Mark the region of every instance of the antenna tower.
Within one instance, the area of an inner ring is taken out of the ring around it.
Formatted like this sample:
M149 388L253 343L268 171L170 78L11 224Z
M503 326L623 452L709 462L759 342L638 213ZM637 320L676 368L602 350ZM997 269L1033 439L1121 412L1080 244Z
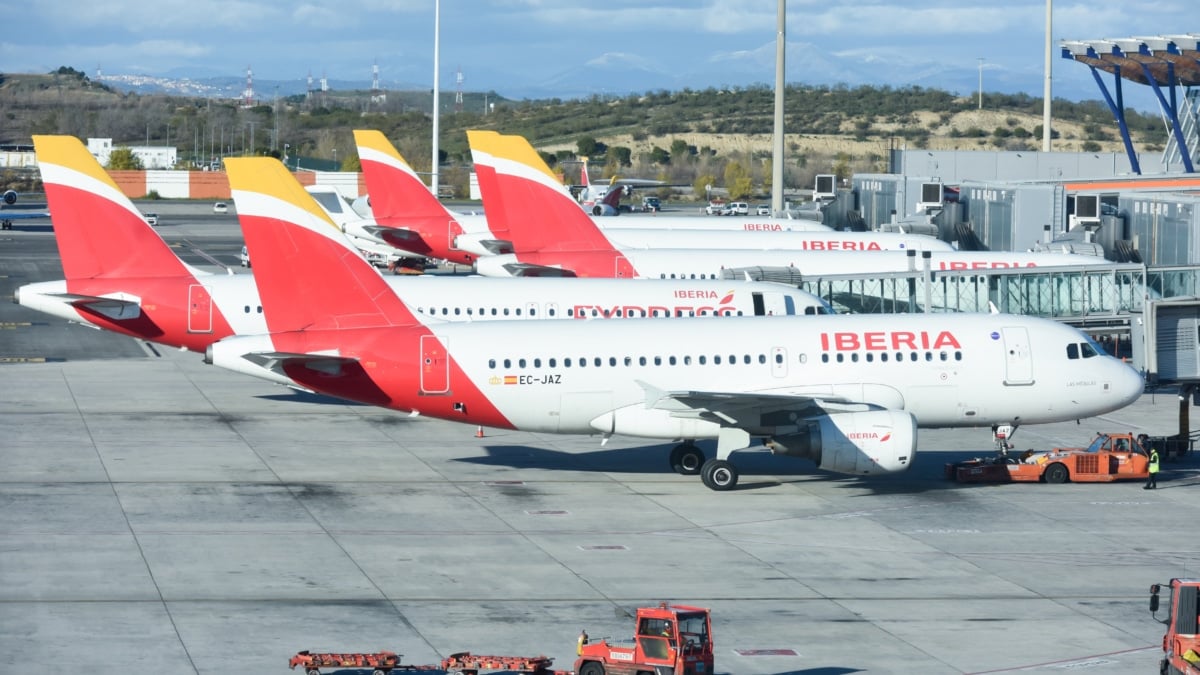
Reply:
M247 65L246 82L246 88L243 93L243 108L249 108L254 106L254 96L251 66Z
M463 109L463 90L462 86L464 81L464 77L460 67L458 67L456 75L455 111L457 113L461 113Z

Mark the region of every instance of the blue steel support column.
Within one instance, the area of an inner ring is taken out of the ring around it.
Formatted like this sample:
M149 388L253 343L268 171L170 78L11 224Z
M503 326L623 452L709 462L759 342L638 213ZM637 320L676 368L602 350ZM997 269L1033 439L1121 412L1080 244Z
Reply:
M1189 150L1184 140L1183 134L1174 103L1174 76L1173 65L1168 63L1169 84L1171 84L1172 102L1169 106L1155 78L1146 63L1142 63L1142 68L1160 104L1165 111L1170 122L1172 133L1179 146L1185 172L1190 173L1194 172Z
M1119 66L1114 66L1114 78L1118 101L1114 102L1100 76L1097 67L1088 65L1092 74L1105 100L1118 124L1123 143L1134 174L1141 175L1140 165L1133 148L1131 138L1123 112L1121 79Z

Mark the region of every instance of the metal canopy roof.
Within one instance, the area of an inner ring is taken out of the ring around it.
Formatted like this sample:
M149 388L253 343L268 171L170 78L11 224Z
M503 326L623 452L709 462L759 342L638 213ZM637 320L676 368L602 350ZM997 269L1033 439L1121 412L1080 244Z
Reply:
M1061 43L1062 57L1075 60L1111 74L1119 71L1121 78L1142 84L1155 83L1160 86L1191 86L1200 85L1200 33L1190 34L1079 41L1065 41ZM1169 66L1173 66L1174 80L1169 73Z

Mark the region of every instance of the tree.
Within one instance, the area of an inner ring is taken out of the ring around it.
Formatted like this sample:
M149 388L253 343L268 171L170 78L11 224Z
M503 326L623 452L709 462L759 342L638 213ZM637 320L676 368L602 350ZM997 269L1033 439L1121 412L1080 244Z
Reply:
M590 136L579 137L577 141L577 155L584 158L589 157L597 152L597 142L595 138Z
M753 183L748 170L739 161L728 161L725 167L725 184L730 196L735 199L747 198L751 195Z
M610 146L607 153L608 163L613 163L620 167L628 167L632 165L631 157L632 153L631 148L622 146Z
M670 164L671 160L671 154L666 150L658 146L654 146L651 151L649 158L652 163L663 165Z
M110 170L140 170L144 168L140 159L129 147L117 147L111 151L107 167Z
M680 162L696 154L696 148L690 145L685 141L681 139L675 139L672 143L670 149L670 156Z

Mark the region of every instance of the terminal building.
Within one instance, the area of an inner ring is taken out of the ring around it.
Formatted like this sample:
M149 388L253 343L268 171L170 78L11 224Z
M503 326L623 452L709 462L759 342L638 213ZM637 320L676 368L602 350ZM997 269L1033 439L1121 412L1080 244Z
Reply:
M1200 132L1200 35L1061 43L1061 56L1089 67L1120 131L1125 152L937 151L910 149L890 151L888 173L854 175L848 188L829 190L823 210L826 224L842 229L896 229L933 234L964 249L1069 251L1103 255L1115 263L1109 270L995 270L947 273L920 269L893 277L808 279L800 285L836 304L875 306L901 311L1004 311L1048 316L1081 326L1131 358L1151 381L1183 383L1185 394L1200 383L1200 175L1196 171ZM1123 87L1131 83L1152 88L1163 112L1167 136L1163 152L1139 153L1123 120Z

